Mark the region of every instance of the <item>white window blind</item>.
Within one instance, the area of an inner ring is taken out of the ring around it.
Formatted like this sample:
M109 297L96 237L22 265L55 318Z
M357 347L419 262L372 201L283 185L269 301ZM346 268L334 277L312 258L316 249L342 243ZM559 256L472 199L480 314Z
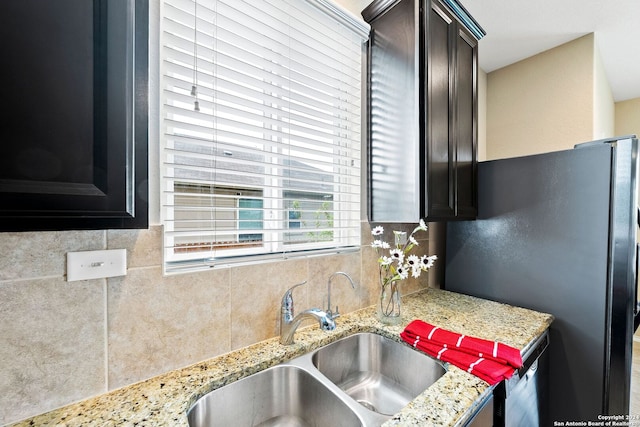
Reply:
M163 0L161 85L163 152L162 187L165 269L167 273L189 269L283 257L356 247L360 244L361 54L368 28L325 0Z

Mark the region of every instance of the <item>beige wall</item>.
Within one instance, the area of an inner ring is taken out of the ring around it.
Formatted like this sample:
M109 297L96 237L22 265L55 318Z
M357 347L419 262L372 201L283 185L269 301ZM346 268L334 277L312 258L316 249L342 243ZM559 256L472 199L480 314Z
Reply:
M615 105L610 87L597 45L595 42L594 49L594 95L593 126L593 131L591 139L601 139L615 136Z
M640 135L640 98L614 102L612 94L597 46L596 35L590 34L560 46L485 75L481 72L479 79L479 160L511 157L572 148L574 144L591 140L631 134ZM486 83L482 80L486 75Z
M336 0L334 1L342 6L342 7L358 17L361 17L360 12L370 4L373 0Z
M480 69L478 75L478 154L478 160L481 161L487 160L487 77L488 79L487 73Z
M593 140L596 94L594 83L596 77L595 48L595 35L590 34L488 74L487 81L487 158L492 159L525 155L571 148L575 143ZM597 96L604 99L602 85ZM604 123L597 126L599 132L606 127ZM603 112L606 107L597 107Z
M640 136L640 97L615 103L615 134L619 136L633 134Z

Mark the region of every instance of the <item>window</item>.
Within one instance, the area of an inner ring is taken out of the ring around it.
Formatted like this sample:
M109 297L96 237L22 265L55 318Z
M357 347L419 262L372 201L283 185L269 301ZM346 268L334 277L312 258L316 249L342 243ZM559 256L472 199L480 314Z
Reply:
M163 0L161 85L163 152L162 187L165 270L170 272L313 253L357 248L360 243L361 46L368 33L367 25L343 12L327 0Z

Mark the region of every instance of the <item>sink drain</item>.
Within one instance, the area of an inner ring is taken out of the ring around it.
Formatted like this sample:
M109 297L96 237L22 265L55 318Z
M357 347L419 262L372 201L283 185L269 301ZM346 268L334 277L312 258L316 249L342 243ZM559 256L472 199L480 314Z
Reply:
M357 400L357 402L361 404L363 406L372 411L377 412L376 407L370 402L366 400Z

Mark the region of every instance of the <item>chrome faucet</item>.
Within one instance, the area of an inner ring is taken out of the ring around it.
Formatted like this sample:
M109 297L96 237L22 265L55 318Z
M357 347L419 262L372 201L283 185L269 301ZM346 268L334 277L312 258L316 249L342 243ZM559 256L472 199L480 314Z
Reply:
M330 275L328 280L327 291L327 308L326 312L328 316L330 316L333 320L340 316L337 304L334 312L332 312L331 297L331 281L334 276L338 275L342 275L348 279L353 289L355 289L355 285L351 277L347 273L339 271Z
M293 286L286 291L282 299L281 306L280 329L280 343L284 345L289 345L294 343L294 335L296 330L302 321L308 318L312 318L317 320L321 329L327 331L335 330L336 325L332 317L320 309L312 308L304 311L294 317L294 311L292 294L292 290L297 287L306 284L306 281Z

